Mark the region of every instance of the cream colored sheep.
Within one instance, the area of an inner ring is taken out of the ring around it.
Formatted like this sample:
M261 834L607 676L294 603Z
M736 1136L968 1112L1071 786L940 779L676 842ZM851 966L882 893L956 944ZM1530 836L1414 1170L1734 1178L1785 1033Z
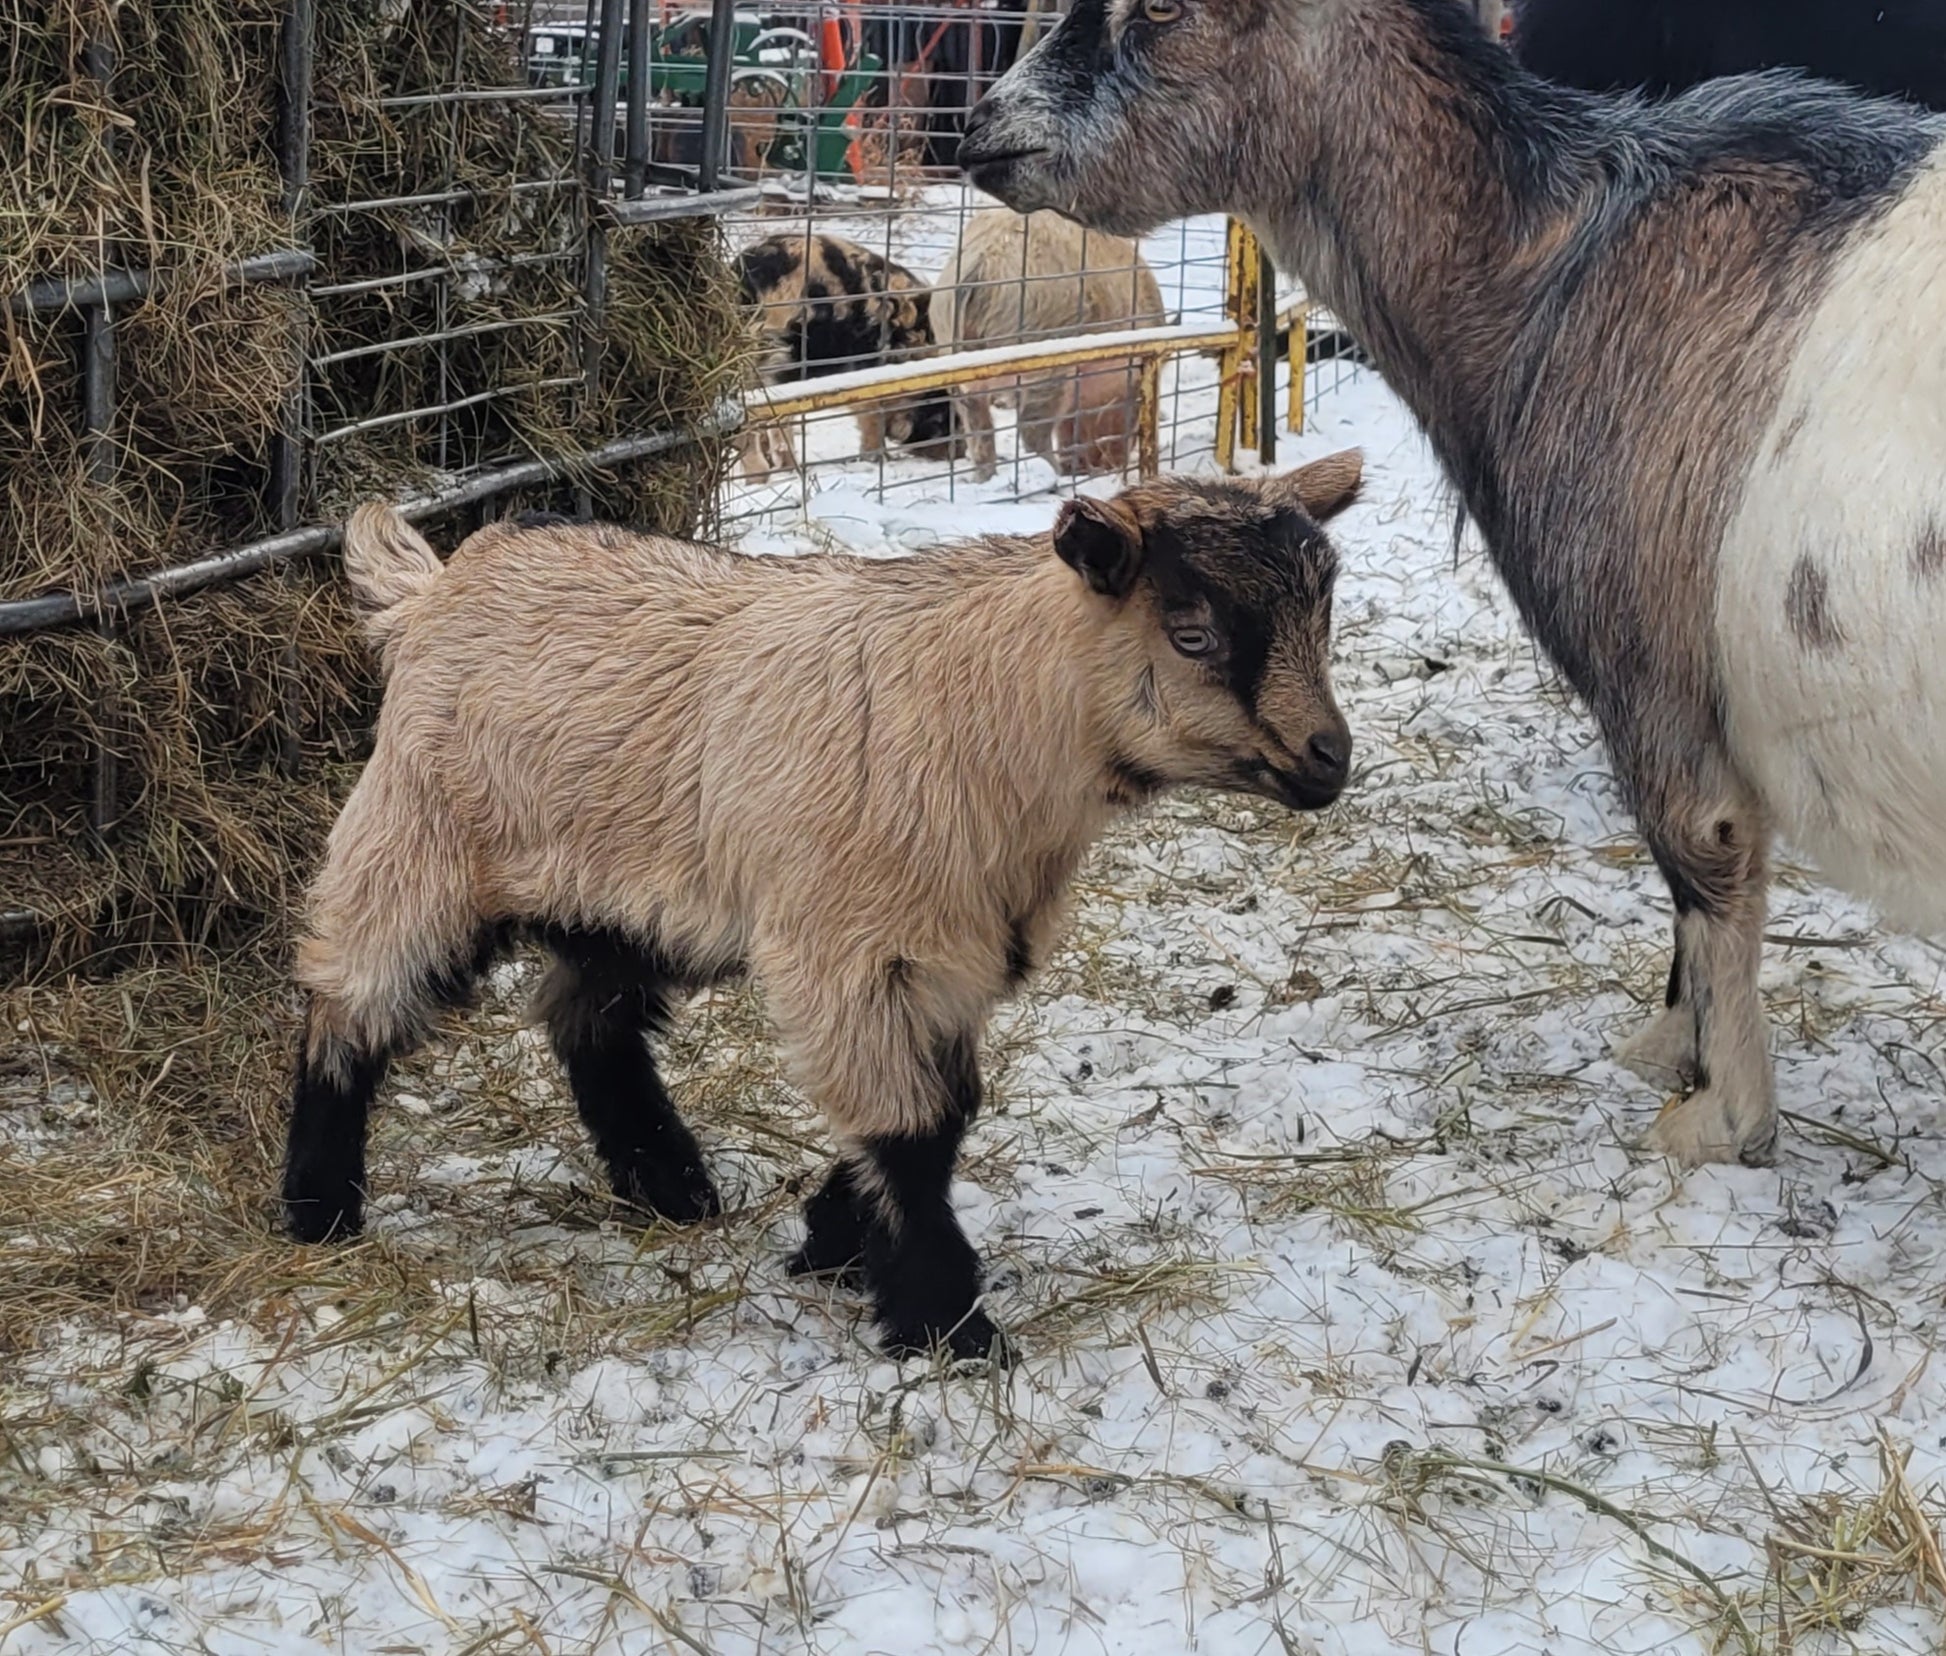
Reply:
M943 348L971 349L1027 339L1047 339L1161 323L1166 319L1157 281L1132 241L1082 229L1050 210L1023 216L1003 207L979 211L966 223L959 246L935 287L931 317L934 336ZM1046 376L1008 375L964 389L957 400L977 479L992 477L996 466L991 403L1018 408L1021 440L1063 473L1120 471L1135 450L1137 372L1132 364L1113 362Z

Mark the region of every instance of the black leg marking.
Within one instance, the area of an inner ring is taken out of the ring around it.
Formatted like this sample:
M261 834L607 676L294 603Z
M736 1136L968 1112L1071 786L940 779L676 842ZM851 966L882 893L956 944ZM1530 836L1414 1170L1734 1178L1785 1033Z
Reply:
M483 926L463 952L425 976L414 999L397 1009L397 1033L384 1045L354 1048L335 1036L319 1036L320 1062L312 1063L310 1035L300 1044L293 1090L293 1106L284 1177L284 1198L288 1227L299 1240L314 1242L354 1236L361 1230L365 1175L365 1142L371 1103L392 1062L414 1048L422 1038L427 1008L460 1008L469 1004L479 980L512 939L508 925Z
M786 1270L793 1276L832 1275L849 1288L862 1289L866 1286L865 1259L869 1235L877 1221L869 1199L859 1190L851 1163L841 1159L833 1168L820 1188L804 1205L807 1231L804 1243L788 1260Z
M1011 989L1019 987L1033 971L1034 963L1024 922L1016 917L1010 923L1005 966L1007 986Z
M1672 952L1665 994L1665 1008L1674 1009L1682 1002L1682 954L1680 929L1678 928Z
M390 1062L385 1052L349 1052L340 1047L329 1062L313 1064L304 1045L299 1046L283 1187L286 1222L293 1236L307 1244L350 1238L361 1231L365 1178L365 1142L370 1104Z
M553 1047L567 1074L579 1113L607 1169L616 1198L646 1213L682 1224L717 1216L722 1207L695 1140L664 1088L647 1040L668 1024L670 990L681 980L663 961L628 937L604 931L554 932L545 939L559 962L542 994Z
M981 1090L973 1041L965 1035L944 1044L935 1058L940 1092L938 1124L929 1134L871 1138L862 1143L881 1220L866 1235L866 1270L887 1352L899 1356L919 1354L943 1344L956 1358L985 1356L996 1340L996 1330L976 1302L981 1287L978 1257L959 1226L951 1208L950 1183L961 1141L980 1104Z

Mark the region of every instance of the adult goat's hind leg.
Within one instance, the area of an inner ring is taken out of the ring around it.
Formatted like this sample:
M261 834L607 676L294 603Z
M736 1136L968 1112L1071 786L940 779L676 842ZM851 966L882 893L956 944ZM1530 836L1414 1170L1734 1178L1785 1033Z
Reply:
M717 1216L722 1207L697 1143L665 1089L648 1042L667 1026L674 979L653 953L625 936L603 930L550 933L547 943L557 959L541 991L540 1004L556 1054L566 1072L581 1117L608 1172L612 1191L620 1201L646 1214L686 1224Z
M1688 1008L1694 1028L1696 1090L1666 1108L1651 1130L1650 1143L1686 1165L1733 1160L1759 1166L1774 1158L1777 1132L1773 1079L1759 990L1770 831L1763 809L1745 787L1725 787L1713 803L1708 794L1692 795L1687 809L1668 811L1648 823L1651 847L1669 882L1676 906L1680 969L1679 1008Z
M1672 1087L1687 1085L1695 1080L1698 1056L1696 1018L1682 980L1682 929L1677 925L1663 1005L1643 1026L1614 1046L1613 1060L1654 1085Z

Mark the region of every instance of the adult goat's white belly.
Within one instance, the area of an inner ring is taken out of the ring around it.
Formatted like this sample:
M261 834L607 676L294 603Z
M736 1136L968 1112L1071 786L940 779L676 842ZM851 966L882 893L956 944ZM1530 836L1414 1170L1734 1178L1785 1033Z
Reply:
M1874 902L1889 922L1916 930L1946 929L1946 156L1937 150L1895 207L1842 254L1827 289L1805 326L1720 559L1715 632L1732 749L1742 771L1761 791L1783 838L1815 859L1830 882Z

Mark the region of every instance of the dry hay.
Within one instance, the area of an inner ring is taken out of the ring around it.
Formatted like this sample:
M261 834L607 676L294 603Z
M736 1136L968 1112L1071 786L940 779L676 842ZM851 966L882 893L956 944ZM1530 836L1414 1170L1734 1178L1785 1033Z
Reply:
M490 391L496 396L452 417L386 424L310 450L298 520L328 523L360 495L406 493L468 469L574 453L620 434L692 425L742 382L747 345L714 226L703 220L609 234L607 326L590 397L581 276L587 236L570 127L537 102L380 106L380 99L462 85L518 84L518 64L481 9L439 0L319 0L311 208L296 230L282 216L276 153L280 0L129 0L122 4L0 2L0 292L120 266L166 268L171 280L116 314L118 373L109 481L91 481L75 316L0 317L0 600L92 589L276 532L271 459L300 358L464 328L465 339L348 359L316 370L309 386L308 432ZM10 1131L0 1161L21 1231L0 1242L0 1290L11 1338L30 1338L29 1300L46 1314L150 1306L180 1290L222 1298L226 1272L259 1268L291 1016L283 956L299 892L367 743L377 687L335 574L327 563L295 567L168 603L109 635L84 627L0 640L0 914L28 910L42 922L25 941L0 926L0 1110L57 1109L67 1096L95 1101L60 1156ZM685 531L708 513L722 456L714 443L503 498L505 510L539 504ZM316 249L315 285L450 272L350 296L226 284L223 266L292 244ZM91 770L104 743L121 761L120 819L105 849L88 836ZM469 192L448 207L333 214L330 204L440 190ZM88 41L108 35L119 67L107 89L86 74Z

